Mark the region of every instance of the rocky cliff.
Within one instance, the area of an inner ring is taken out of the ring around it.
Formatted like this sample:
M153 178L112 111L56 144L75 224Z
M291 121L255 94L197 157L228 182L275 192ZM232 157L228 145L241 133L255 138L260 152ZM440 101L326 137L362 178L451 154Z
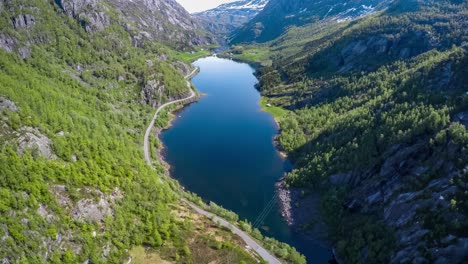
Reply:
M90 32L103 30L110 25L111 20L118 23L126 30L132 33L136 46L143 39L151 40L156 39L178 45L188 44L189 45L202 45L212 43L212 39L205 33L199 23L193 19L187 11L174 0L137 0L133 1L117 0L57 0L56 3L69 15L79 20L85 29Z

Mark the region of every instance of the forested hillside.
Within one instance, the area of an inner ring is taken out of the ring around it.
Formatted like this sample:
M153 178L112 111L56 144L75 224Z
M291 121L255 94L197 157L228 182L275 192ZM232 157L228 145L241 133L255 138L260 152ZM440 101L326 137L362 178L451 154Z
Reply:
M170 263L200 263L204 261L233 261L237 263L257 263L257 257L245 250L245 244L230 232L195 214L179 198L184 194L177 182L166 177L166 168L161 164L155 164L155 169L145 164L142 145L144 132L158 105L190 94L183 76L192 71L188 59L197 56L198 44L207 44L202 31L195 33L190 30L201 30L191 19L183 16L187 12L172 1L152 1L2 0L0 6L0 263L127 263L131 256L134 263L145 263L146 259L153 259L159 263L162 258ZM169 115L162 112L157 123L158 129L167 125ZM153 138L151 143L154 155L159 142ZM138 10L133 9L136 2L140 5ZM196 53L185 53L180 50L192 51Z
M278 119L282 130L278 140L294 162L295 168L285 179L284 186L301 191L303 198L292 205L298 211L308 211L300 205L307 204L307 193L321 191L323 220L328 224L328 238L333 242L339 259L346 263L464 263L468 258L467 210L468 158L468 62L467 35L468 7L466 1L395 1L384 12L341 23L318 22L304 27L292 28L281 37L262 45L244 45L234 47L231 52L240 59L259 62L263 65L258 72L260 80L259 89L273 107L279 106L290 111ZM319 219L310 219L296 224L308 232Z

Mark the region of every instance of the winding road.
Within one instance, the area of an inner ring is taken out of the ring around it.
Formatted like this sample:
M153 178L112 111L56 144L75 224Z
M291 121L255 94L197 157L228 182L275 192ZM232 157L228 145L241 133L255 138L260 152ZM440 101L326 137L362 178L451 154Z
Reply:
M196 96L195 92L191 89L191 84L189 80L194 77L194 76L199 70L200 69L196 68L190 74L185 77L187 83L187 87L188 87L190 91L190 95L188 97L181 99L168 102L160 106L155 113L148 128L147 128L144 139L144 151L145 159L148 165L152 165L149 149L149 137L154 126L156 120L160 112L165 108L170 105L180 102L186 101L195 97Z
M267 262L271 264L282 264L279 260L272 255L264 248L253 239L246 233L226 220L206 211L192 203L184 199L182 200L198 213L212 219L214 222L218 223L223 226L228 228L235 234L242 238L244 242ZM160 112L165 108L170 105L189 100L195 97L196 93L191 89L190 79L194 77L198 73L199 69L195 68L189 75L185 76L186 82L191 94L185 98L168 102L162 105L157 109L151 122L146 131L144 139L144 153L145 159L148 165L152 166L152 164L149 149L149 137L154 126L156 120ZM131 262L131 258L129 261Z

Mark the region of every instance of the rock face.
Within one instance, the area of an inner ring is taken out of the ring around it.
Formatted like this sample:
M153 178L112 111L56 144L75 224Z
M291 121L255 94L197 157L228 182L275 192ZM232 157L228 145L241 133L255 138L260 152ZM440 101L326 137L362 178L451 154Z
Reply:
M131 1L125 0L56 0L57 4L69 15L79 20L83 27L89 32L99 31L104 29L112 23L118 21L112 21L108 6L118 11L119 19L118 23L133 35L135 45L139 45L143 39L151 40L158 39L172 43L182 43L190 45L197 45L208 44L212 42L209 36L201 34L195 34L202 32L201 26L192 18L188 12L184 9L174 0L135 0Z
M217 36L220 41L223 41L225 36L229 35L236 29L244 25L252 19L265 7L269 0L243 0L230 3L224 4L212 9L194 14L195 16L199 18L205 29Z
M357 213L380 215L386 225L392 228L396 234L397 249L393 254L390 263L426 263L428 255L432 258L435 263L460 263L468 258L468 237L459 235L457 230L445 227L468 222L467 216L453 208L457 196L464 191L462 185L456 184L465 172L452 162L462 155L464 146L458 145L449 139L441 148L445 149L443 159L437 151L432 151L426 139L422 139L411 145L396 145L384 154L383 163L367 171L343 173L330 178L331 183L337 185L347 185L351 187L352 191L345 206L350 212Z
M77 202L72 210L71 214L73 219L81 221L89 221L98 223L104 220L105 216L112 214L112 209L115 202L119 199L123 199L123 196L118 188L116 188L111 195L106 195L99 191L93 191L89 189L85 190L86 193L92 193L100 198L98 201L91 199L82 199Z
M439 45L438 40L432 38L431 33L426 31L420 31L416 32L408 32L395 38L390 38L384 35L377 35L369 37L365 39L356 39L346 44L341 50L340 54L336 57L330 60L336 62L336 67L339 73L344 73L352 71L364 71L371 70L375 68L373 64L380 65L381 61L386 58L408 59L438 47ZM445 76L451 70L449 69L444 73L435 75L450 80L451 76ZM371 60L370 58L376 59Z
M11 101L3 97L0 97L0 111L2 110L6 110L14 112L17 112L18 110L18 109L14 102Z
M110 19L106 12L108 11L102 3L98 0L56 0L56 3L63 9L65 13L79 20L82 25L88 32L92 32L102 30L110 25Z
M263 10L253 19L247 24L234 33L232 37L232 43L252 42L265 42L280 36L289 26L298 26L322 20L328 20L337 22L354 19L360 17L385 9L393 0L363 0L341 1L334 0L314 1L290 0L270 0Z
M0 48L9 53L14 52L17 46L17 40L9 36L2 33L0 33Z
M49 159L55 159L56 157L51 147L51 142L49 138L42 134L35 128L26 127L21 129L18 133L19 136L17 140L18 146L18 153L22 155L26 150L32 151L42 157Z
M27 14L23 14L25 15L20 15L12 19L13 24L15 29L24 28L29 28L35 25L35 18L33 15Z
M155 108L159 106L162 102L162 98L164 94L165 90L165 86L159 81L155 79L149 79L151 80L147 81L141 93L142 102Z
M53 185L50 190L55 196L59 204L70 213L73 220L81 221L99 223L108 215L113 214L113 208L116 202L124 197L120 189L116 187L111 194L105 194L99 190L87 188L83 189L84 190L78 189L77 191L88 196L94 197L94 199L86 198L81 199L74 203L70 197L69 197L67 188L62 185ZM44 211L44 208L40 207L39 210Z

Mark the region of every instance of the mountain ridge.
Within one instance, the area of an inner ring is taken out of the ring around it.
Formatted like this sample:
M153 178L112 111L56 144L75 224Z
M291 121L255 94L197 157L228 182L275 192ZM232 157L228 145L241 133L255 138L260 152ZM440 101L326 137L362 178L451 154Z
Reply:
M326 0L317 2L313 1L287 0L271 0L260 13L244 26L233 33L229 40L233 44L245 42L257 42L261 43L275 39L285 32L286 29L292 26L300 26L321 21L328 20L332 22L340 22L354 19L380 11L385 9L394 0L356 0L343 2L334 0Z
M195 13L194 16L198 18L207 30L216 35L221 42L225 42L226 36L230 35L233 31L247 23L259 13L267 4L269 0L242 0L229 3L223 4L215 8L201 12Z

